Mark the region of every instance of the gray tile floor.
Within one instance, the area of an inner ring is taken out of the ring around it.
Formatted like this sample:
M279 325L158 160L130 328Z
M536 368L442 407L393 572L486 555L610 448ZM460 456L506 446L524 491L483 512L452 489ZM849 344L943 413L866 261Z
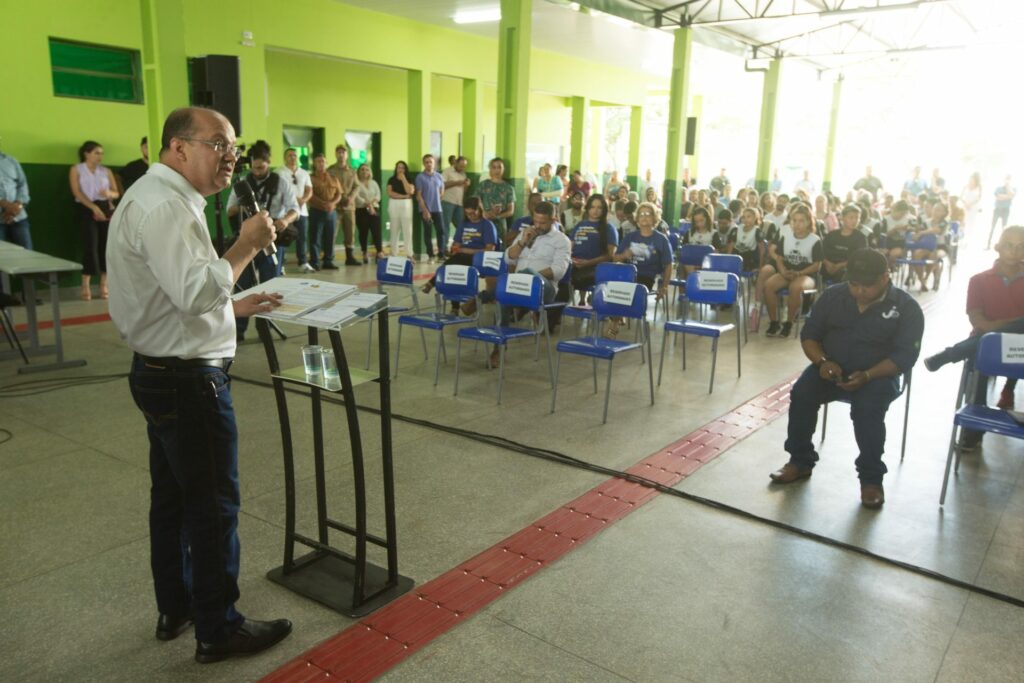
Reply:
M795 680L1017 681L1024 670L1024 610L792 534L687 501L661 495L384 675L384 679L418 681L740 681ZM123 379L32 396L0 399L0 425L14 436L0 447L0 606L6 637L0 640L0 680L254 680L353 622L267 581L264 573L281 562L284 506L280 441L272 392L243 382L233 385L241 437L242 611L257 618L287 616L296 623L292 637L259 657L206 667L193 664L191 638L161 644L152 637L155 608L148 579L147 450L144 428ZM861 510L852 462L855 452L846 406L834 406L820 464L811 480L782 490L768 484L767 473L783 463L784 418L762 429L680 484L678 488L1024 599L1024 461L1019 443L988 437L983 452L965 459L943 510L937 506L958 368L931 374L919 368L913 390L906 459L898 462L903 403L894 404L889 423L887 504L880 513ZM592 394L589 362L571 358L562 363L557 412L550 415L546 365L525 348L512 349L503 404L495 405L495 372L484 370L484 351L465 348L459 396L452 396L454 342L437 388L414 335L404 335L401 376L393 386L394 413L499 435L614 467L626 467L803 368L797 342L753 337L744 349L744 375L736 379L731 337L723 345L714 395L705 393L710 361L695 343L684 374L672 349L654 407L647 403L647 371L635 356L616 363L609 424L599 423L604 393ZM395 420L394 430L401 570L419 582L427 581L603 481L603 477ZM952 285L919 299L929 303L926 354L967 332L963 306L966 277L987 266L990 255L967 253ZM55 375L73 377L126 372L129 356L110 322L65 328L67 355L87 358L89 366ZM349 454L342 410L330 408L328 486L332 510L344 518L351 508ZM308 406L293 397L300 525L313 519ZM261 347L250 341L239 349L236 378L267 379ZM361 413L369 471L376 471L380 438L371 414ZM360 363L366 350L364 328L345 333L350 356ZM104 312L105 303L67 301L64 317ZM16 376L16 361L1 360L0 386L43 378ZM333 278L356 283L372 278L371 267L344 270ZM277 351L299 363L299 329ZM357 389L360 404L378 406L374 385ZM371 488L371 523L380 525L380 492Z

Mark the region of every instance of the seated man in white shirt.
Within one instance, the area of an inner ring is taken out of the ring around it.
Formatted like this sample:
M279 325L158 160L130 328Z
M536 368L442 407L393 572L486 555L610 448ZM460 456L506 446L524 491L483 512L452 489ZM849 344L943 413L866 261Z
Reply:
M540 275L544 282L544 303L552 303L556 297L558 283L565 274L571 262L571 240L563 233L554 227L555 208L551 202L543 201L535 206L532 213L532 224L523 225L516 239L506 252L506 258L510 266L515 272ZM501 313L501 322L502 326L510 324L512 311L507 307L503 307ZM498 351L496 348L492 355L492 366L498 363Z

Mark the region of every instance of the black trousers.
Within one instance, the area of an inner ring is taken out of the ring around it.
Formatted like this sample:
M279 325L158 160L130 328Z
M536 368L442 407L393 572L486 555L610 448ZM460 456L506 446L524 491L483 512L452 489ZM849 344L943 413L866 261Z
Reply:
M373 242L379 259L383 251L381 232L381 228L380 213L372 214L365 208L357 208L355 212L355 217L358 233L360 246L365 258L368 246L368 238L372 235Z
M90 209L80 205L79 209L80 217L80 226L83 254L83 275L96 276L106 272L106 249L109 221L97 221Z

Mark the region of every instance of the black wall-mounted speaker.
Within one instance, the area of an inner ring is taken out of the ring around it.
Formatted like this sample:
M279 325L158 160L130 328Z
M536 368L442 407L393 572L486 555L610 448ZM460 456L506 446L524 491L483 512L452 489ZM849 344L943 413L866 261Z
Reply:
M208 107L220 112L233 124L236 136L242 136L241 111L241 97L239 73L239 60L238 56L222 55L209 55L202 57L188 59L191 79L191 105Z

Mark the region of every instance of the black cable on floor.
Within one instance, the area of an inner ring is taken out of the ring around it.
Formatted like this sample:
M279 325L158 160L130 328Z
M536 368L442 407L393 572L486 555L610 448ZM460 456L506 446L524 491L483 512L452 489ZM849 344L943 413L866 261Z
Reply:
M647 478L586 461L554 450L534 447L501 436L472 431L398 414L392 412L392 419L425 428L443 432L506 450L624 480L653 489L661 493L692 502L781 530L824 545L845 550L906 571L1015 606L1024 608L1024 600L970 583L923 567L875 553L862 547L755 514L727 504L673 488ZM0 398L30 396L76 386L105 383L127 378L127 373L107 375L90 375L71 378L48 378L0 386ZM258 387L273 389L273 383L233 375L232 380ZM358 409L380 416L380 409L356 404ZM341 405L345 402L335 396L322 396L322 400ZM14 435L8 430L0 428L0 433L9 435L0 444L10 441ZM285 391L305 396L302 390L286 387Z
M1024 608L1024 599L1019 598L973 584L917 565L881 555L862 547L753 513L727 504L673 488L647 478L593 463L553 450L534 447L500 436L472 431L398 414L392 412L392 419L421 427L443 432L489 445L544 460L574 467L595 473L618 478L653 489L661 493L695 503L745 519L769 526L821 544L858 554L884 564L1018 607ZM273 389L273 383L254 380L234 375L231 379L250 385ZM357 404L357 409L380 416L379 409ZM322 400L338 404L345 404L340 398L322 395ZM286 391L306 396L302 390L286 387Z

